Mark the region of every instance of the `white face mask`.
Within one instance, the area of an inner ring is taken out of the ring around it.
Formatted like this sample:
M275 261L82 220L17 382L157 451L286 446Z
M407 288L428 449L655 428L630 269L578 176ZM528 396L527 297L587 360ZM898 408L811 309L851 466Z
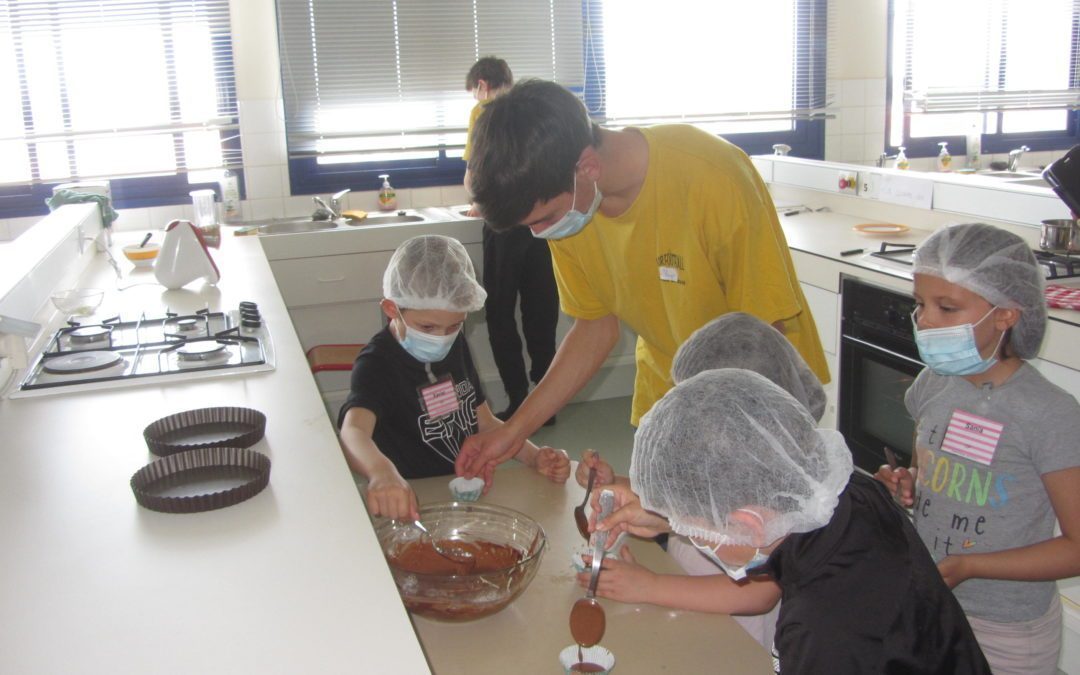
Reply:
M736 566L722 560L715 551L718 547L726 545L727 535L721 535L721 542L712 547L700 545L692 538L690 540L693 546L722 569L731 579L738 581L743 579L757 568L762 566L768 559L768 555L757 548L749 561L742 565ZM760 515L755 512L745 509L736 509L739 511L750 514L764 524Z
M405 335L400 341L403 348L412 356L422 363L435 363L445 359L453 345L461 329L444 336L431 335L410 327L405 322L404 318L398 315Z
M594 216L602 199L602 195L594 181L595 196L587 212L583 213L575 209L576 199L576 171L574 177L574 191L570 210L558 221L540 232L532 232L534 237L549 240L559 240L575 235L583 229Z

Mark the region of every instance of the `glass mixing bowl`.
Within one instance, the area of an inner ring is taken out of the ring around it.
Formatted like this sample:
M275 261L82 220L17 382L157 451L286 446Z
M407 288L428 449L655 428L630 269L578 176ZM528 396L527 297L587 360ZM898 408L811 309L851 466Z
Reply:
M93 288L84 288L82 289L70 289L58 291L51 296L51 300L55 307L62 312L69 315L88 316L92 314L102 302L105 290Z
M535 575L546 546L546 535L539 523L523 514L501 506L479 503L447 502L427 505L420 509L420 520L445 552L467 551L469 555L453 560L435 551L428 536L410 522L389 520L377 525L376 532L402 599L407 609L415 614L444 621L469 621L496 613L508 605L525 590Z

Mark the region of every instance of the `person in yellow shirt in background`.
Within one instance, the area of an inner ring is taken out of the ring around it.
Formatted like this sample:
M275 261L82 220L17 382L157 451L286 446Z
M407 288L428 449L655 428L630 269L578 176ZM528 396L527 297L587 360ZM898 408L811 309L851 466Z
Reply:
M485 305L487 329L494 359L509 400L508 407L495 415L502 420L509 419L528 395L530 382L540 383L556 352L556 328L558 320L558 295L552 268L551 255L545 242L535 238L522 228L513 228L499 233L486 224L483 228L483 285L487 293ZM484 56L471 67L466 77L466 90L472 93L477 102L471 113L463 160L471 157L473 129L476 121L488 103L511 89L513 82L512 73L506 61L493 56ZM527 372L522 352L522 340L518 331L516 311L520 297L521 326L530 366ZM469 190L470 174L466 169L464 184ZM474 205L469 215L480 215ZM553 415L544 424L555 423Z
M631 420L632 425L671 387L671 361L680 344L707 321L732 310L750 313L784 333L823 383L830 379L815 325L797 279L770 194L745 153L726 141L689 125L665 125L648 128L603 129L591 122L581 100L556 83L536 80L523 82L485 107L473 131L469 169L473 201L491 227L498 231L524 226L550 244L562 310L575 320L541 383L501 429L467 438L455 465L460 475L491 474L496 464L511 458L527 437L572 398L598 370L618 340L620 320L637 334L635 387Z

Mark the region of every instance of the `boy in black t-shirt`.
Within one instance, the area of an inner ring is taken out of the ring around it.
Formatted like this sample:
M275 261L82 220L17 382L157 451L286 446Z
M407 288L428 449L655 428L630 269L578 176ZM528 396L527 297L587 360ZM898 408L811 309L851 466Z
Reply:
M440 235L423 235L404 242L394 253L384 275L382 309L391 323L374 336L358 356L352 371L351 391L339 415L340 437L350 468L368 478L367 501L370 514L404 519L418 517L418 500L405 479L454 474L454 462L464 438L502 424L488 407L466 340L460 332L468 312L482 308L486 293L477 282L468 254L458 240ZM563 482L569 477L569 459L563 451L526 443L516 458L555 482Z

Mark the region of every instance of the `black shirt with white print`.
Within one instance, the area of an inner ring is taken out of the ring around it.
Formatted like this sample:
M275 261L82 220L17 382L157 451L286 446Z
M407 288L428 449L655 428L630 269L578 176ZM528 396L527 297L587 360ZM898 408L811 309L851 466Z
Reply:
M422 404L421 391L432 383L424 364L407 353L387 326L374 336L359 354L352 368L350 393L339 414L339 428L350 408L361 407L372 411L377 419L372 437L380 451L391 460L403 478L410 479L451 474L463 440L478 432L477 409L486 400L464 335L460 332L445 359L430 365L431 371L440 382L448 376L452 381L458 402L457 410L433 419Z

